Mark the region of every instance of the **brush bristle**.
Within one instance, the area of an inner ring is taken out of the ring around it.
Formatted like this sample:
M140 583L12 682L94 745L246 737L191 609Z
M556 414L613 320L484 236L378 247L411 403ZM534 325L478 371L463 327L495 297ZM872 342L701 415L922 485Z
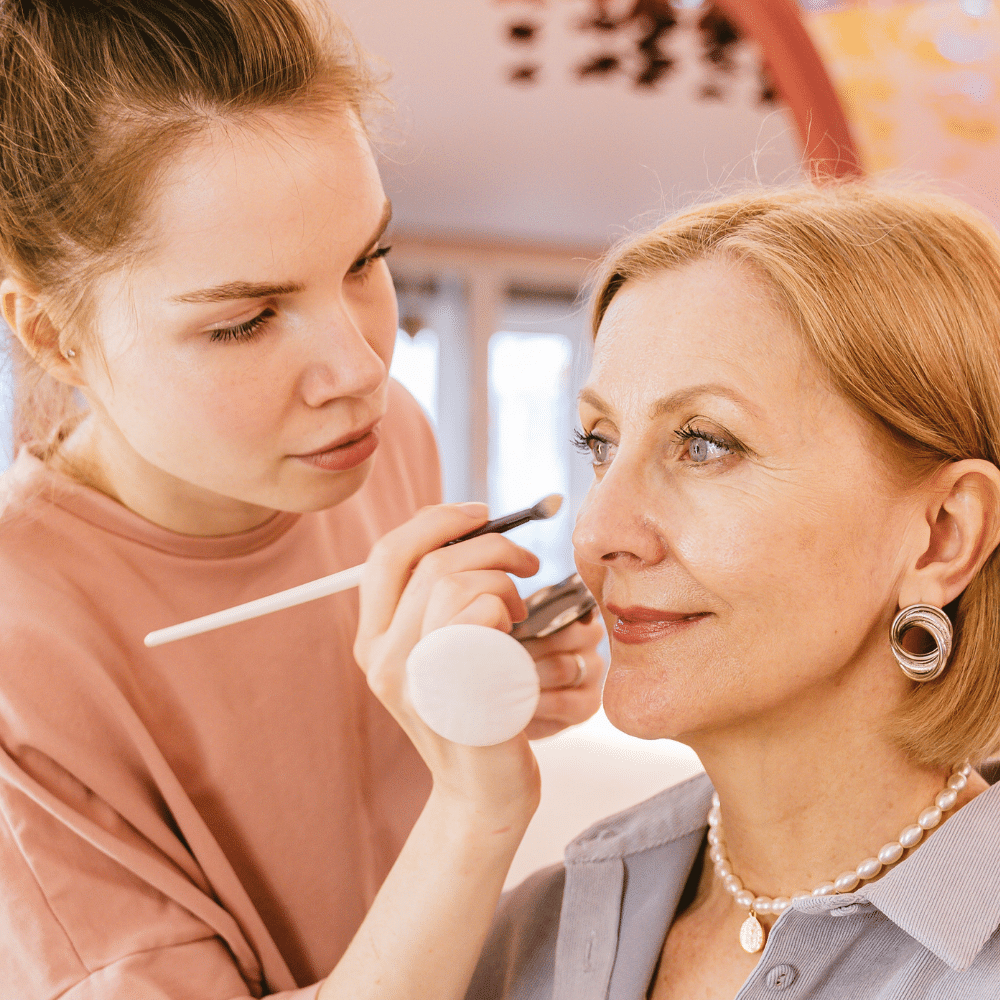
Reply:
M550 494L538 502L535 506L535 511L539 519L548 519L555 515L561 508L563 501L562 495L558 494Z

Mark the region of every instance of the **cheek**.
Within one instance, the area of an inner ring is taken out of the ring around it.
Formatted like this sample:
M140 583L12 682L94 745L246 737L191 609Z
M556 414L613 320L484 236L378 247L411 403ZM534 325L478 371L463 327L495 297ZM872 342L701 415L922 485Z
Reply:
M253 353L253 345L246 345L243 364L234 363L241 345L231 345L233 355L222 364L214 365L202 360L196 363L178 364L171 372L162 364L132 365L122 373L120 388L114 395L116 406L113 416L123 427L144 428L143 436L151 441L159 439L163 451L190 451L210 442L240 445L241 451L270 440L290 397L290 388L283 367L273 359L264 364ZM223 452L214 452L217 460Z
M380 273L373 274L369 281L367 293L362 299L358 308L358 318L370 345L388 369L391 365L398 327L398 306L390 273L384 263L380 265Z

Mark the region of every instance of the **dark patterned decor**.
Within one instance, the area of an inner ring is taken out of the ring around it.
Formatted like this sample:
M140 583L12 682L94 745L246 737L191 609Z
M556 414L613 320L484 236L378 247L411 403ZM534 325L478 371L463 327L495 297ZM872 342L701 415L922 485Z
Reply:
M625 80L636 89L652 91L663 87L680 65L671 43L683 32L697 34L697 49L704 72L697 96L705 101L723 101L728 97L733 81L741 74L753 72L758 86L758 99L765 104L775 104L778 96L764 66L757 60L744 57L746 44L737 26L715 5L707 3L692 11L667 0L632 0L625 4L608 0L589 0L589 10L580 17L581 4L568 4L562 0L495 0L508 12L507 42L514 58L509 70L510 82L520 85L538 85L547 71L567 72L580 82ZM569 67L547 67L542 65L539 43L555 18L568 18L571 30L585 37L590 54Z

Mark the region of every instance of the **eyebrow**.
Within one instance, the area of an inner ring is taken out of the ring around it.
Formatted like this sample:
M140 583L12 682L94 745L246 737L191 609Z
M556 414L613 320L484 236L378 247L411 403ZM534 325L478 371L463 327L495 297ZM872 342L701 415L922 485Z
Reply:
M223 302L233 300L269 298L300 293L305 290L305 285L299 282L272 283L268 282L260 283L241 281L233 281L171 297L170 302L202 304ZM358 260L371 252L382 238L392 219L392 205L390 200L386 199L377 229L363 251L358 256Z
M706 383L681 389L656 401L650 408L650 419L655 419L684 407L705 396L715 396L727 399L759 419L761 415L759 410L742 395L728 386L717 383ZM611 409L598 393L589 387L584 387L578 395L579 402L586 403L603 414L609 414Z

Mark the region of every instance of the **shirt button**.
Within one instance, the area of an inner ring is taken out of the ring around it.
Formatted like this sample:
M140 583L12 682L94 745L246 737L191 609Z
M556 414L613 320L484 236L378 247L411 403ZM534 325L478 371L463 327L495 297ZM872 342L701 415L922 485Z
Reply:
M776 991L781 991L790 987L797 978L798 972L796 968L787 964L781 964L771 968L767 973L765 981L768 987Z
M831 916L847 916L858 912L865 908L865 904L859 902L856 902L832 908L829 912Z

